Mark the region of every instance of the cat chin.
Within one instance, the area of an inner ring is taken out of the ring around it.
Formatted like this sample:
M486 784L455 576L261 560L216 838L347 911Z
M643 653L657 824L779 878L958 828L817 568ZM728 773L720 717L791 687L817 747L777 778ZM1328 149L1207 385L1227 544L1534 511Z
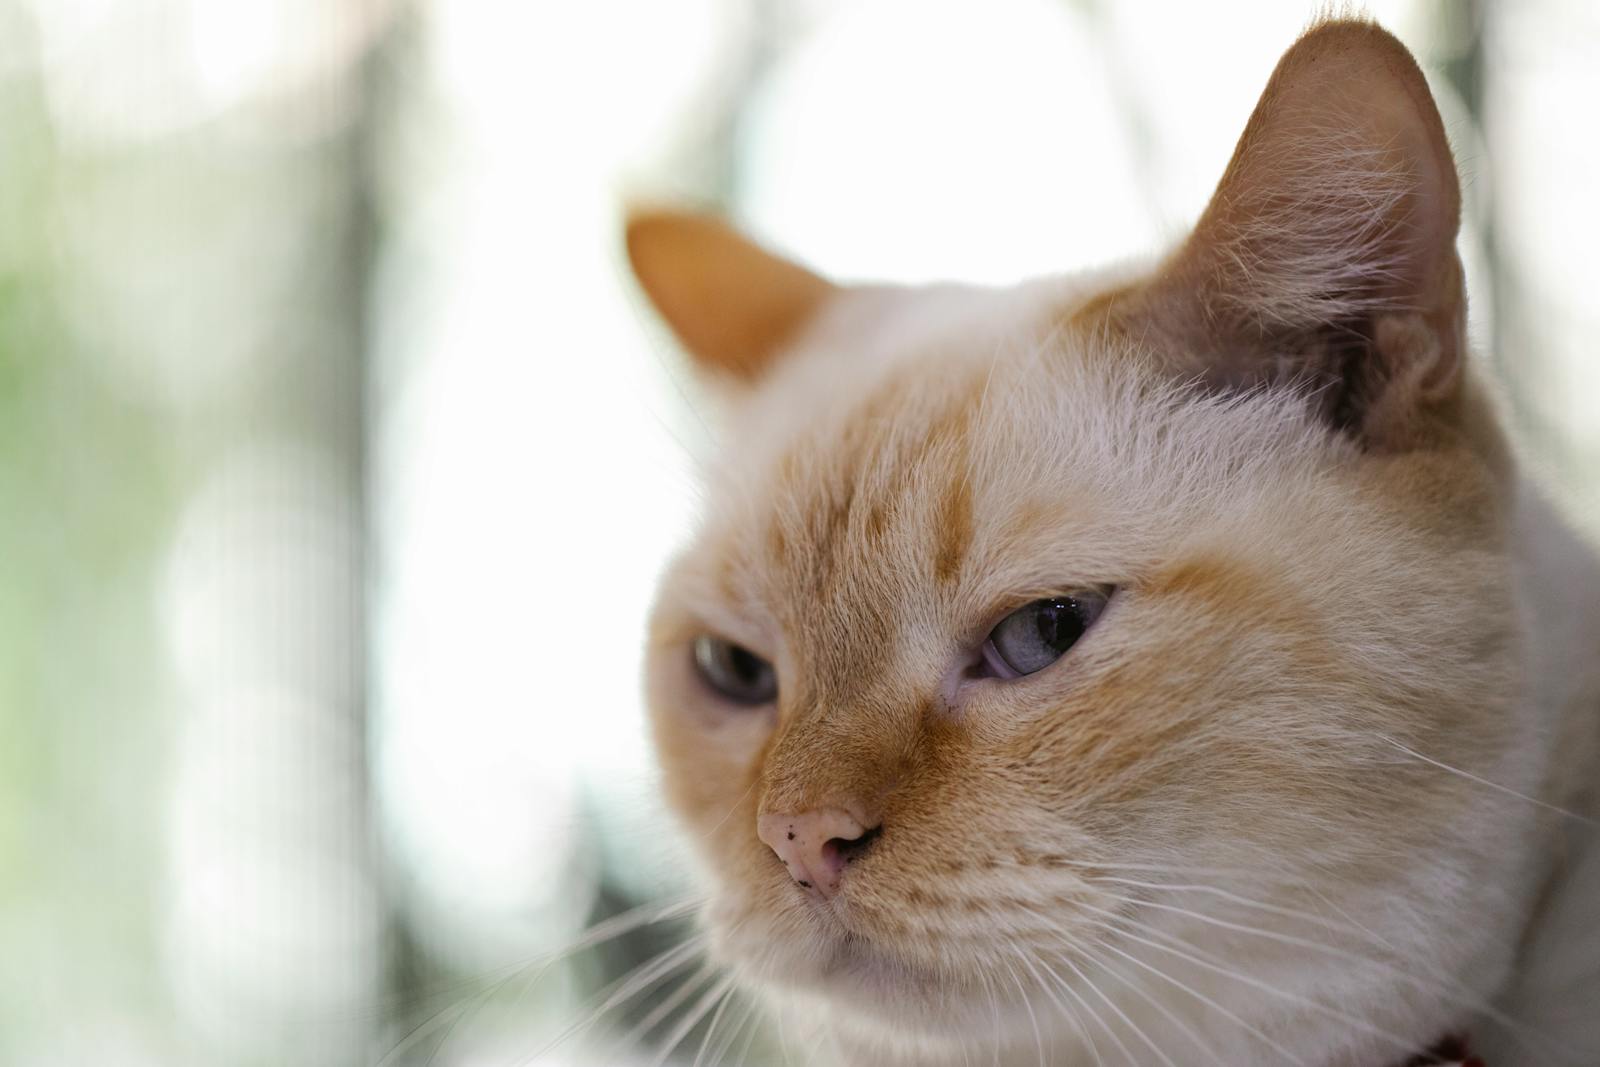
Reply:
M853 947L837 953L818 971L747 977L747 982L784 1022L785 1033L808 1036L806 1043L827 1050L814 1062L850 1067L962 1067L1013 1045L1018 1034L1029 1033L1026 1059L1014 1059L1007 1051L1002 1062L1035 1064L1034 1023L1016 1004L997 1001L992 988L952 975L939 977L882 953ZM1061 1034L1051 1033L1049 1020L1038 1020L1046 1029L1045 1046L1056 1050Z
M800 1011L813 1019L826 1017L832 1026L843 1026L864 1042L924 1046L930 1042L963 1040L995 1024L993 1003L976 979L914 961L888 947L839 928L780 931L778 922L746 912L736 918L711 918L712 957L735 973L745 987L757 990L777 1009L786 1015Z

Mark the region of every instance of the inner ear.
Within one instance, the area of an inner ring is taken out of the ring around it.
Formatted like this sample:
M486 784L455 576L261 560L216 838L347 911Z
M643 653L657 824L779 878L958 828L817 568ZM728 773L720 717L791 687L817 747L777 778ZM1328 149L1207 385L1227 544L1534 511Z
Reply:
M1214 197L1190 237L1152 278L1097 304L1123 333L1145 340L1184 373L1226 390L1288 380L1305 384L1330 421L1376 447L1407 447L1416 436L1417 420L1454 402L1460 386L1465 314L1461 269L1454 247L1460 212L1459 187L1445 132L1422 73L1402 44L1371 22L1335 21L1313 28L1282 57L1243 133Z
M635 213L626 224L626 244L630 262L641 286L691 356L701 367L748 382L759 378L838 290L834 285L804 267L764 249L716 218L680 212Z

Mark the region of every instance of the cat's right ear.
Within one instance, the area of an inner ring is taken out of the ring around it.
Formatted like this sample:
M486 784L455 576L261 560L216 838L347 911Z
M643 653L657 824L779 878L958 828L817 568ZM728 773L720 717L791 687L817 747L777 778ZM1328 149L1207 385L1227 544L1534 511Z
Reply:
M693 359L704 368L748 383L757 380L839 289L810 270L766 250L715 218L673 211L632 214L626 226L626 245L630 263L641 287Z

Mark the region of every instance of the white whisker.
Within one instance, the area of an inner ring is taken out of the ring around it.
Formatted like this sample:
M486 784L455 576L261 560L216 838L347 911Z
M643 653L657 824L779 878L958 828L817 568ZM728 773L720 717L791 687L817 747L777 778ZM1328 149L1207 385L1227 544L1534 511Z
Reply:
M612 1009L631 999L691 959L703 947L704 935L694 937L649 959L602 990L594 999L605 998L601 1004L578 1021L571 1024L534 1054L534 1060L591 1026Z
M656 1056L651 1062L651 1067L662 1067L677 1047L709 1012L726 998L733 988L735 980L732 976L725 976L704 993L685 1016L658 1047Z
M1023 1005L1029 1017L1036 1043L1039 1067L1045 1067L1044 1051L1042 1037L1035 1014L1028 996L1013 965L1007 960L1007 965L1013 982L1016 986L1021 997Z
M1171 984L1231 1021L1299 1067L1306 1067L1305 1061L1232 1011L1175 977L1109 943L1101 942L1099 947L1111 952ZM1123 934L1122 930L1109 924L1105 924L1112 933Z
M1027 956L1023 955L1021 959L1039 981L1041 986L1069 1019L1077 1033L1084 1038L1097 1067L1104 1067L1104 1061L1097 1046L1079 1014L1057 995L1055 990L1044 980Z
M386 1067L397 1059L447 1020L457 1019L466 1012L475 998L458 1002L437 1012L415 1026L402 1037L378 1062L377 1067Z
M1041 959L1039 964L1060 983L1060 987L1079 1004L1093 1021L1097 1023L1133 1067L1138 1067L1137 1059L1098 1013L1072 988L1070 984L1045 961Z
M1462 990L1461 985L1415 974L1390 961L1366 956L1313 940L1232 922L1181 907L1147 900L1116 896L1116 900L1177 914L1214 926L1338 958L1359 966L1375 968L1415 988L1441 996L1514 1028L1520 1025L1499 1011L1483 996ZM1243 898L1233 898L1245 903Z
M403 1048L393 1048L378 1062L377 1067L385 1067L402 1051L448 1018L459 1020L463 1014L471 1011L474 1003L485 1000L519 977L526 977L528 984L535 982L554 964L579 952L646 926L685 917L701 904L699 898L683 898L664 904L651 902L618 914L590 928L574 941L559 949L541 953L487 972L483 977L473 981L459 982L433 989L423 995L392 1001L382 1010L392 1012L470 988L488 979L494 979L467 998L463 997L443 1007L412 1029L402 1040Z
M1600 821L1543 801L1420 753L1385 735L1375 735L1381 740L1415 759L1520 800L1591 827L1600 828Z
M746 1031L746 1036L742 1044L738 1055L733 1062L736 1067L743 1067L747 1064L749 1051L755 1039L761 1028L761 1015L758 1001L751 999L740 1028Z
M1081 905L1087 909L1121 920L1129 925L1185 946L1186 951L1139 936L1126 929L1121 931L1121 935L1152 948L1175 955L1207 970L1242 983L1270 995L1346 1023L1363 1032L1391 1043L1408 1054L1418 1051L1414 1042L1384 1029L1354 1015L1277 987L1271 984L1201 958L1193 946L1172 935L1126 916L1118 916L1114 913L1088 905Z
M1348 933L1353 929L1386 948L1392 949L1391 945L1366 928L1352 922L1347 927L1323 916L1282 906L1254 900L1215 886L1189 883L1160 883L1110 876L1095 879L1096 883L1110 883L1153 890L1203 893L1242 906L1288 918L1295 918L1340 933Z
M1169 1057L1157 1046L1143 1030L1139 1027L1081 970L1069 959L1063 958L1061 962L1070 968L1089 989L1106 1004L1109 1009L1143 1041L1166 1067L1176 1067Z
M1096 963L1107 973L1116 978L1166 1019L1176 1029L1196 1045L1219 1067L1229 1067L1194 1031L1178 1018L1176 1014L1129 977L1118 972L1086 946L1080 946L1079 950L1089 959Z
M692 1067L702 1067L712 1039L729 1005L734 1001L731 984L728 993L721 998L712 1016L695 1057Z
M702 840L708 839L714 834L728 821L754 790L757 779L752 778L752 782L722 817L708 830L700 836Z
M1000 1035L1001 1031L998 998L994 990L989 984L987 976L983 972L979 972L989 998L993 1023L992 1030L992 1046L991 1065L998 1065L1000 1058Z
M705 963L687 978L680 982L677 988L650 1011L622 1037L620 1044L625 1048L632 1049L657 1025L717 973L717 969L713 964Z

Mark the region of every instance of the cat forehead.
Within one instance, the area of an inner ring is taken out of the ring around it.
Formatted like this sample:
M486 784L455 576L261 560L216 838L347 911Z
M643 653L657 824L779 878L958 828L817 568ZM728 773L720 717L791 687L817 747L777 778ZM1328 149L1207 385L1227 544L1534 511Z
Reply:
M766 480L778 468L811 467L823 459L835 465L853 460L907 458L904 438L958 415L965 431L983 429L969 418L972 399L1035 361L1039 353L1058 344L1067 313L1095 288L1091 280L1046 279L1008 288L984 288L948 284L918 287L865 287L849 290L802 336L769 379L734 405L726 445L713 467L714 478Z
M925 620L932 629L968 623L1008 597L1118 578L1118 572L1210 520L1246 509L1239 488L1272 467L1283 483L1325 443L1292 396L1265 394L1221 400L1185 388L1110 341L1072 329L1059 312L1072 298L1060 285L1023 291L896 294L900 307L851 309L828 326L743 411L710 481L703 549L717 558L719 596L757 595L773 615L834 610L840 618L838 640L859 639L863 603L910 602L939 606L945 617ZM931 324L930 308L945 316Z
M937 373L991 363L1008 352L1014 357L1048 342L1071 318L1072 311L1106 288L1105 271L1087 275L1044 278L1009 287L983 287L948 283L910 287L864 286L845 290L801 336L768 382L749 399L748 414L783 435L782 411L806 412L806 425L817 411L848 412L890 379L896 396L909 414L915 410L919 384L934 393L940 389Z

